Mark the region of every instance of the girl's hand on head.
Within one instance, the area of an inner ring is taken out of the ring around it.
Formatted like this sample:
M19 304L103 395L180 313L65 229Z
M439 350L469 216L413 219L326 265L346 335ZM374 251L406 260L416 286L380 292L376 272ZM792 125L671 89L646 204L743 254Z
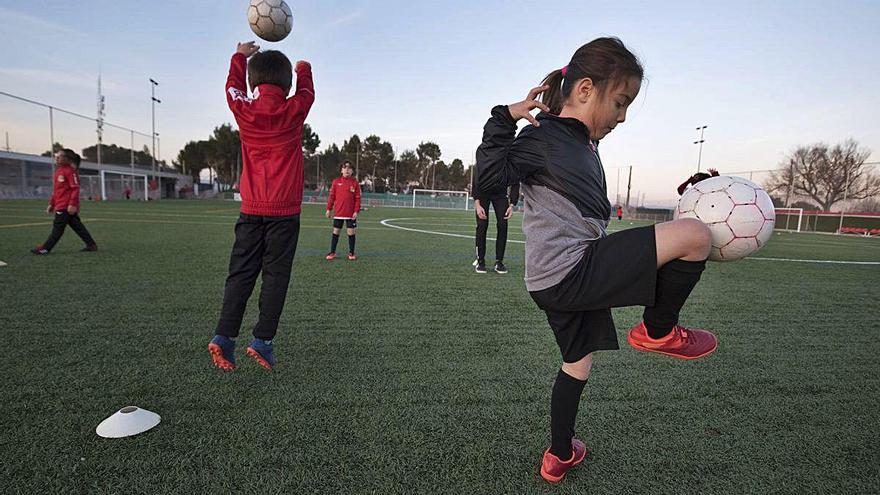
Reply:
M236 52L244 55L248 58L255 54L261 48L253 41L242 43L237 44Z
M537 97L550 87L544 84L544 86L536 87L530 90L525 100L509 105L508 108L512 118L516 121L523 118L527 119L531 124L537 127L541 125L530 113L530 111L537 108L545 112L549 112L549 108L541 102L537 101Z

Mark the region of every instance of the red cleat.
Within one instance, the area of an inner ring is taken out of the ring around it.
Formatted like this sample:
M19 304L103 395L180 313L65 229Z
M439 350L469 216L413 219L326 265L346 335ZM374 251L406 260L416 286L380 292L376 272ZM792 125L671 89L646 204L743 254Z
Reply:
M708 331L701 329L688 329L676 324L669 334L659 339L653 339L649 337L644 322L640 322L628 333L628 343L637 350L645 352L655 352L679 359L690 360L701 358L713 353L717 347L717 339L715 335Z
M582 462L586 455L586 447L584 443L577 439L572 439L572 456L568 461L563 461L551 453L549 449L544 452L540 473L543 479L549 483L556 484L562 481L568 470Z
M329 252L325 257L326 260L331 261L335 259L336 257L336 253L334 252Z
M357 256L355 254L351 253L350 252L347 256L347 258L349 261L353 261L357 260Z

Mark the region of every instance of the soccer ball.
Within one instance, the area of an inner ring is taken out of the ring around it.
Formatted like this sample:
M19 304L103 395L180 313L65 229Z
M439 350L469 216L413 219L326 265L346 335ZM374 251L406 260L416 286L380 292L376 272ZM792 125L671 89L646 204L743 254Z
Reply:
M286 3L282 0L250 0L247 12L247 18L252 31L258 36L266 41L277 42L282 40L290 34L292 27L292 14L290 9Z
M765 245L771 237L775 223L775 208L769 195L758 185L743 178L731 176L720 176L709 178L699 182L687 191L681 198L674 214L675 218L696 218L708 225L712 235L712 246L709 259L716 261L733 261L749 256Z

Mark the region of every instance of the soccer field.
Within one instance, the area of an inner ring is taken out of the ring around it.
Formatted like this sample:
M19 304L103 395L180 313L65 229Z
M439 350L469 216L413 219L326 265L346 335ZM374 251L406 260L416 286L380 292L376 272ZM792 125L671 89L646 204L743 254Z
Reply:
M473 212L371 208L359 217L357 261L324 261L331 231L319 205L305 205L290 291L276 342L277 369L267 373L243 354L257 311L257 297L251 299L238 349L239 370L228 374L213 368L206 348L218 316L238 205L232 202L84 203L82 218L101 248L97 253L80 253L80 241L70 229L49 257L32 256L27 250L45 239L52 226L43 201L2 201L0 209L0 295L0 327L4 338L0 414L0 493L677 493L878 493L880 481L880 239L781 233L753 258L730 264L711 263L683 311L683 323L715 330L721 344L709 358L687 363L633 351L624 333L640 319L640 308L615 309L621 351L598 353L579 413L576 435L587 443L588 459L555 488L537 474L542 453L549 443L549 396L560 361L550 328L524 289L521 214L512 219L506 275L473 273ZM160 413L163 423L147 433L115 441L97 437L95 425L126 404ZM631 226L614 221L612 229Z

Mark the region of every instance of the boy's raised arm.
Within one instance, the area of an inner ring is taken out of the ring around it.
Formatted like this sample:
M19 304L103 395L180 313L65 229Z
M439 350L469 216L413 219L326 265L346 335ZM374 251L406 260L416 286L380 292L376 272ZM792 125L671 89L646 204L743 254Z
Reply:
M231 59L229 72L226 84L226 95L229 108L235 113L239 110L241 106L250 102L247 93L246 79L247 59L259 50L259 46L252 41L244 43L238 43L236 50Z
M296 62L295 66L296 78L296 89L295 93L288 101L291 115L304 120L308 113L315 99L311 66L308 62L300 60Z

